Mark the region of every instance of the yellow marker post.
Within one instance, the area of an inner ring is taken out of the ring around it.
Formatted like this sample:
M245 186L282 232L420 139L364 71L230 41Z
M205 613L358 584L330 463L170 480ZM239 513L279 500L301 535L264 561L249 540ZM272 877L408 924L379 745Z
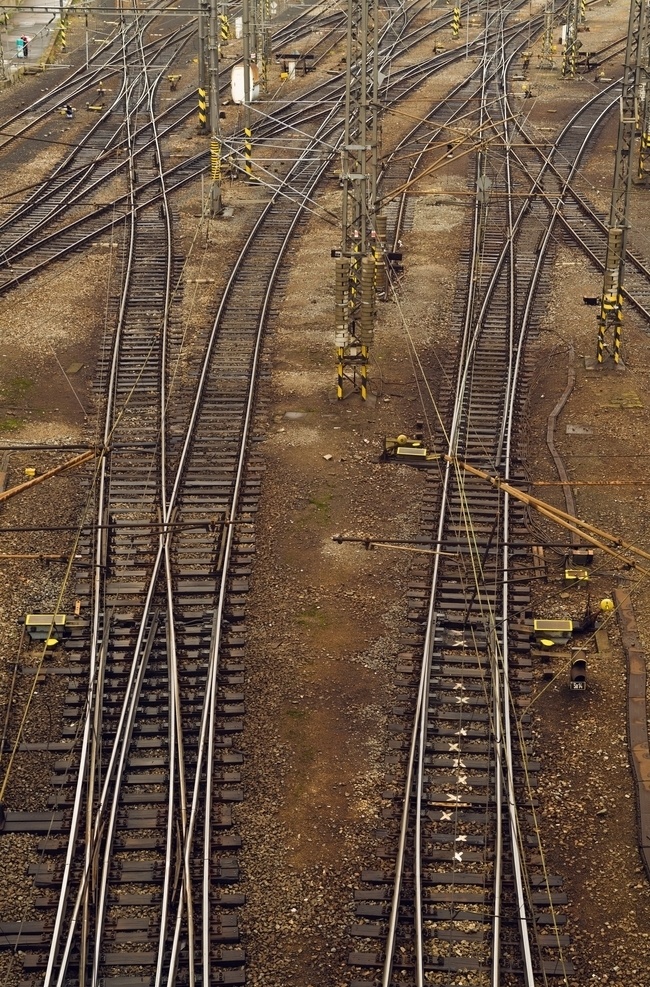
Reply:
M344 348L337 348L337 400L342 400L344 393L343 389L344 373L343 367L344 353Z
M253 180L252 151L252 130L246 126L244 129L244 167L246 176L249 180Z
M368 364L368 346L361 346L361 353L362 361L360 367L360 379L361 377L360 391L362 400L367 400L368 392L367 374Z
M198 114L199 126L201 129L205 129L207 124L207 107L206 90L199 87L198 90Z
M218 183L221 181L221 144L219 140L216 136L212 136L210 144L211 164L211 181Z

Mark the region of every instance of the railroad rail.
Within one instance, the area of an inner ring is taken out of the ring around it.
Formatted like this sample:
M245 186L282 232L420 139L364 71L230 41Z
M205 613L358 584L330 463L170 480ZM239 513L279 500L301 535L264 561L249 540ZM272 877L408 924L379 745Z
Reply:
M405 630L398 665L402 717L395 726L396 776L381 860L394 866L363 872L364 886L356 894L360 948L349 955L351 964L379 975L382 987L404 982L444 984L457 973L471 976L476 983L533 985L551 978L563 981L572 974L561 906L567 902L558 877L547 870L535 820L536 763L525 697L532 677L530 639L510 625L520 623L531 602L526 581L517 581L516 562L525 562L527 550L510 547L524 531L521 508L461 469L460 460L510 479L525 480L515 461L516 426L527 336L534 330L534 304L551 238L546 201L516 199L507 70L517 50L498 15L492 15L481 66L479 133L473 217L466 260L466 293L457 299L456 310L467 314L459 329L457 365L447 392L448 410L427 442L448 457L431 476L436 488L424 508L421 542L436 550L432 567L413 581L409 594L411 624ZM449 120L466 110L467 82L457 90ZM395 209L395 222L402 220L403 209ZM440 130L430 140L440 143Z
M113 156L122 149L121 139L116 140L111 125L115 128L115 114L109 111L81 144L82 151L74 151L53 176L51 188L46 182L27 202L12 213L0 227L0 239L5 267L0 269L0 292L8 290L45 269L49 264L89 245L100 236L110 234L129 214L127 192L119 192L100 206L95 205L98 191L111 181L123 181L127 158L115 161ZM312 109L306 110L289 99L271 118L261 121L255 133L261 143L279 133L279 127L298 128L321 121L331 101L340 99L344 84L343 73L312 86L306 97ZM432 72L441 71L457 54L443 53L402 69L393 65L386 95L393 102L411 91ZM408 30L411 19L418 16L425 5L423 0L416 0L399 8L399 27L393 27L392 19L385 29L387 46L381 50L385 65L392 64L397 45L408 46L413 40ZM201 176L210 167L207 151L165 169L165 179L171 194ZM187 96L155 117L161 140L191 116ZM158 201L159 194L155 183L139 182L137 191L139 208ZM238 136L224 140L224 147L234 162L241 158ZM91 163L70 174L70 167L83 152L86 141L90 142L89 155ZM279 38L286 46L305 25L301 16L296 29L279 31ZM451 14L445 13L428 24L426 33L431 35L450 19ZM151 152L151 141L140 140L138 151L140 157ZM65 222L65 214L72 206L85 211L70 221ZM422 40L424 29L419 27L414 33L418 42ZM148 56L155 62L160 56L157 47ZM70 195L70 185L76 183L80 186L76 194ZM320 41L328 48L327 38Z
M139 207L132 187L124 294L118 301L117 328L103 362L108 394L104 442L107 450L96 478L98 538L84 547L88 558L87 594L93 615L88 629L75 641L81 656L90 649L90 678L71 691L65 735L84 739L58 766L56 808L72 813L64 868L44 866L34 873L39 884L58 891L48 902L57 909L49 954L41 950L25 956L26 971L43 974L45 984L63 984L71 975L81 982L125 984L125 967L162 983L200 971L204 982L243 983L243 957L231 911L242 898L223 890L237 878L237 835L230 833L230 805L241 798L238 767L242 756L230 745L241 726L245 588L254 543L251 525L260 478L248 455L258 366L267 309L284 251L302 212L331 160L334 126L330 121L317 133L251 231L204 344L202 362L189 379L199 381L190 394L172 398L168 383L181 345L170 330L169 311L173 268L167 191L160 167L142 180L159 183L164 209ZM145 94L133 90L134 107L145 103L153 120L154 79ZM132 131L128 140L135 150L139 132ZM128 919L137 905L139 920Z
M123 289L113 302L115 331L106 338L98 379L105 402L102 458L90 481L96 502L97 535L81 541L80 592L92 617L74 630L63 755L55 770L52 811L30 821L9 812L7 826L44 830L43 859L32 869L49 919L3 932L24 952L24 971L49 987L74 983L123 987L182 982L245 983L245 957L239 941L238 836L232 825L232 806L241 800L241 754L236 744L244 712L246 602L261 465L251 453L257 380L265 322L285 250L331 161L340 135L340 76L314 88L324 105L306 118L315 132L258 215L223 294L215 319L202 335L182 389L173 371L186 355L171 288L180 284L179 258L174 254L171 194L205 169L205 154L165 170L155 92L165 68L153 69L138 21L122 47L127 161L118 179L127 186L108 208L121 208ZM525 700L530 678L530 645L508 625L529 606L528 590L514 580L511 537L523 520L519 509L454 466L460 458L511 479L520 477L514 451L526 337L534 326L534 301L557 216L556 193L574 197L570 179L547 161L529 179L530 202L516 199L507 71L518 41L501 14L490 14L481 42L480 81L471 72L436 121L442 130L466 111L468 97L481 95L477 131L490 147L478 155L476 182L491 168L498 177L498 229L486 222L486 202L477 194L467 264L469 275L454 387L449 389L445 433L433 443L454 461L437 474L423 523L423 543L444 552L411 586L412 620L400 660L403 711L395 741L404 805L390 813L385 856L396 868L365 872L355 933L368 943L352 955L352 964L381 972L383 987L415 975L416 983L442 983L461 970L512 986L569 975L560 878L547 872L534 829L536 764ZM48 208L58 228L37 240L42 220L32 217L9 248L42 255L32 268L8 279L6 288L113 226L99 210L61 228L63 200L55 180ZM398 99L456 56L445 53L392 73L387 98ZM97 155L116 145L109 127L79 174L79 201L116 173L96 167ZM386 33L386 59L397 58L424 29L408 34L409 10ZM306 127L303 111L289 106L279 117L284 125ZM394 210L394 238L405 211Z

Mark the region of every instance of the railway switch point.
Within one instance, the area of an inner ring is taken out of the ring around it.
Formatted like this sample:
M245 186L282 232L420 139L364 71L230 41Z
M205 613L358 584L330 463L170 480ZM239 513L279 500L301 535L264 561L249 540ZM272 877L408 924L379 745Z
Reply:
M386 436L382 454L380 458L384 460L397 460L419 466L427 466L439 460L439 455L429 450L420 437L410 438L403 434L393 438Z

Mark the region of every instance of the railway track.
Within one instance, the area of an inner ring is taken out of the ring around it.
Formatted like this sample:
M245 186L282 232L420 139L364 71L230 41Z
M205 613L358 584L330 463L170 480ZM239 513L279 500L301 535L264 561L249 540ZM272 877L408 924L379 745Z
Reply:
M517 416L525 371L525 343L542 311L534 306L552 243L547 204L543 199L517 205L507 73L516 50L505 37L505 24L495 23L482 60L480 137L474 189L490 187L489 195L477 193L465 262L466 286L454 309L467 315L459 327L457 365L438 403L449 407L428 443L446 457L431 472L431 493L423 506L421 544L429 544L435 554L430 568L416 573L409 591L410 624L404 629L398 663L399 702L392 744L395 776L379 868L362 872L363 887L355 894L358 923L352 930L360 942L349 961L384 987L404 982L444 984L458 974L477 984L532 985L553 980L566 983L573 972L561 909L566 902L560 877L549 872L537 833L535 788L539 763L534 759L530 717L525 711L533 673L530 634L518 629L530 607L525 521L520 507L462 469L463 461L512 481L526 482L515 459ZM450 120L465 109L461 86L458 105L451 104ZM430 140L440 144L440 130Z
M536 192L545 199L548 212L562 227L570 241L579 245L598 271L603 271L608 229L604 217L599 217L577 185L578 169L593 140L598 134L617 105L617 83L612 83L581 107L561 132L546 155L542 155L536 146L532 135L523 128L523 135L536 162L542 161L541 177ZM626 263L624 292L627 298L646 320L650 322L650 267L629 248L626 255ZM517 154L517 162L529 181L535 176L536 170L529 157Z
M141 33L134 35L142 68L134 72L125 56L126 140L129 156L121 266L125 290L114 303L115 332L107 336L99 377L99 389L106 392L102 457L93 481L98 535L81 540L78 592L91 619L75 624L71 646L71 683L49 817L7 814L9 830L46 831L32 875L42 893L43 924L30 924L23 960L25 974L51 987L70 981L126 987L145 982L244 982L244 955L239 946L237 910L243 899L236 891L238 835L232 830L232 805L242 799L237 734L242 728L246 589L254 543L253 520L260 480L258 465L249 456L257 369L267 309L286 246L304 208L329 165L340 127L340 110L329 111L335 122L319 129L256 223L228 284L211 332L203 341L202 363L189 368L181 393L170 390L183 349L183 339L172 315L171 286L179 281L171 235L170 183L161 168L160 137L154 106L158 74L149 76ZM23 945L23 925L3 925L4 944Z
M242 899L226 890L236 880L238 836L230 832L232 803L240 800L239 754L231 742L241 728L245 590L253 545L252 522L260 476L249 460L249 443L262 334L268 305L286 245L332 154L321 149L332 124L310 144L286 181L292 195L278 193L261 215L240 256L205 346L196 386L192 373L183 396L171 396L165 383L180 352L168 320L173 269L168 208L136 208L133 188L124 293L118 305L117 329L104 362L108 399L104 437L106 451L97 480L98 540L83 547L88 559L86 593L92 620L75 642L80 657L89 650L90 674L68 696L66 736L84 738L59 765L55 810L65 812L71 824L65 863L36 870L38 884L58 891L47 902L56 911L50 949L25 956L26 973L42 975L46 984L64 984L71 976L81 982L131 984L130 974L166 983L200 974L204 982L244 983L243 952L236 948L239 933L232 910ZM166 203L164 180L159 171L151 176ZM144 98L152 113L153 82Z
M63 756L56 768L52 812L27 822L9 813L8 826L47 830L33 877L44 892L45 921L3 930L15 946L25 947L25 973L50 987L68 982L123 987L179 982L245 983L245 957L239 943L236 835L231 808L241 800L241 756L236 743L244 711L246 600L261 466L250 453L263 328L285 248L330 161L338 120L326 121L261 213L236 265L196 363L179 391L171 382L184 345L171 297L180 275L172 245L170 193L199 174L199 159L164 172L154 100L156 80L143 71L128 86L128 188L123 192L125 292L115 299L115 334L107 338L99 382L106 392L104 451L95 477L97 537L81 542L80 590L92 619L74 630ZM385 987L415 973L416 982L444 983L458 971L512 985L568 975L560 879L547 873L534 834L536 764L524 704L530 676L530 642L503 629L529 605L528 591L509 575L521 553L508 548L523 522L517 510L451 465L441 468L423 525L423 540L443 553L411 586L412 622L401 658L403 715L395 746L407 783L403 813L393 812L385 860L395 859L397 878L387 869L366 872L358 903L359 935L370 942L387 936L385 953L360 948L353 963L381 969ZM447 454L521 480L511 459L524 345L531 318L525 289L539 279L539 218L511 206L512 177L497 189L509 204L497 223L509 242L489 230L480 207L473 218L472 293L465 298L456 388L449 391ZM480 126L508 145L505 25L496 17L486 33ZM419 81L431 65L396 73L394 98ZM505 176L513 167L514 153L497 150L489 165ZM504 108L501 117L488 119L493 105ZM148 118L143 128L134 119L144 108ZM99 234L97 226L83 234L86 243ZM146 63L141 33L138 56Z
M115 225L123 222L128 213L127 193L123 190L100 206L94 204L107 182L124 183L125 159L115 161L114 157L124 150L121 138L116 137L114 113L108 113L81 145L81 151L74 151L48 182L41 186L27 202L12 213L0 227L0 246L3 252L4 268L0 268L0 292L8 290L44 270L49 264L85 247L102 235L112 236ZM260 145L277 136L280 127L299 128L322 121L330 100L340 99L345 77L341 74L313 87L306 96L315 107L307 111L289 101L270 118L261 122L255 132ZM393 66L386 96L393 102L410 92L432 72L441 71L457 54L444 53L403 69ZM426 4L419 0L399 10L400 26L387 28L386 47L382 49L385 67L396 57L395 45L414 43L408 28L411 20L418 17ZM165 169L165 178L171 194L201 176L210 167L207 151ZM186 97L155 117L162 140L193 114ZM155 183L143 181L137 185L138 207L144 208L159 199ZM283 29L273 41L287 45L309 26L301 14L295 27ZM243 169L241 145L238 134L224 139L224 151ZM145 126L141 134L137 153L142 157L152 151L151 139ZM428 25L427 32L430 36L449 20L450 14L446 12ZM337 35L339 28L336 22L320 41L324 52L330 49L329 37ZM70 167L86 154L89 160L87 165L82 164L70 174ZM66 222L66 213L72 206L83 213ZM419 27L413 33L417 42L422 40L425 28ZM151 55L154 62L161 57L157 48ZM262 176L270 183L276 181L275 175Z

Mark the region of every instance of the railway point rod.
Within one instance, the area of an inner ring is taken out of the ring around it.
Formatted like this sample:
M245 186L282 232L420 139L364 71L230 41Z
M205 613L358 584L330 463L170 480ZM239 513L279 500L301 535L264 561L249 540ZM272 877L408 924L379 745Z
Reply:
M217 527L228 527L251 523L248 519L230 521L220 520L202 522L198 521L176 522L166 524L162 522L151 522L145 525L141 522L132 524L114 524L98 525L88 524L80 526L71 525L57 526L6 526L0 527L0 533L16 533L74 531L84 532L89 531L108 530L127 531L132 530L149 532L158 531L166 531L176 528L182 528L186 530L210 530Z
M87 451L62 464L5 491L0 494L0 502L3 502L32 487L54 476L82 465L92 459L96 458L97 454L96 450L87 450Z

